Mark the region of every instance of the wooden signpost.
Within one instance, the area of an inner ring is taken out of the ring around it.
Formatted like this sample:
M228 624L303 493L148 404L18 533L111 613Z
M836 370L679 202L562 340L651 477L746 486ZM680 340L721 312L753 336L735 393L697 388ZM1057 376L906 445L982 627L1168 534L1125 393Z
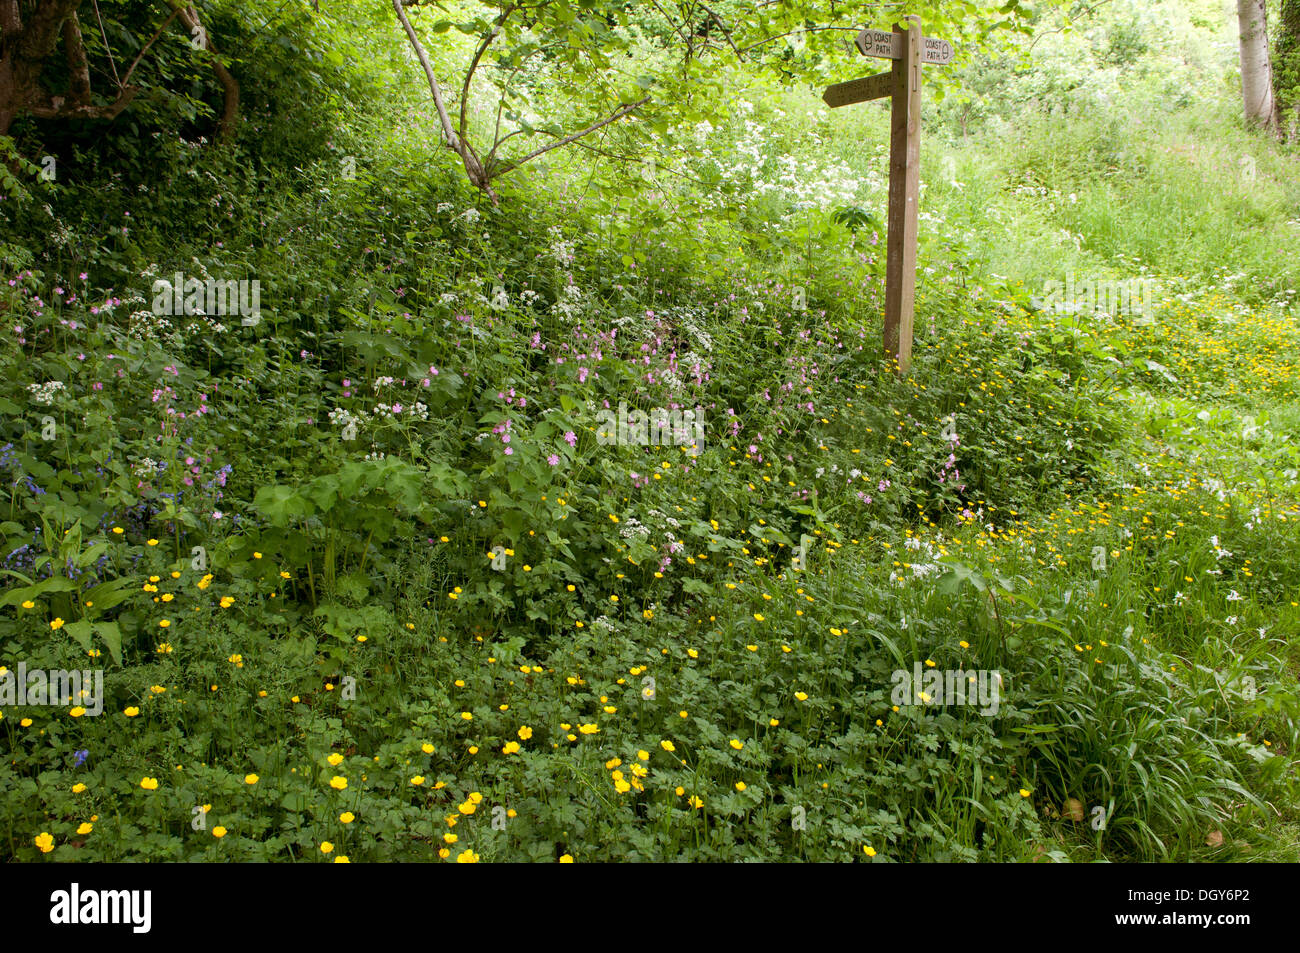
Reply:
M906 24L895 25L892 32L864 29L855 41L863 55L892 59L890 71L827 87L822 99L832 108L891 96L891 132L884 338L885 352L896 361L900 374L910 367L913 332L919 174L919 144L921 97L921 65L944 65L953 58L952 46L944 40L922 36L919 18L908 15Z

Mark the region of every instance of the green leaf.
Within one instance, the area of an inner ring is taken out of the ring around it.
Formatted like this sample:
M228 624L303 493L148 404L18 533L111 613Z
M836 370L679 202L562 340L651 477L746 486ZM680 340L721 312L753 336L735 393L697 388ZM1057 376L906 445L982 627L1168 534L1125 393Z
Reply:
M92 625L84 619L64 624L62 628L67 635L73 638L82 649L87 652L91 652L93 630Z
M115 663L121 666L121 646L122 636L117 622L102 621L94 623L94 629L108 648Z

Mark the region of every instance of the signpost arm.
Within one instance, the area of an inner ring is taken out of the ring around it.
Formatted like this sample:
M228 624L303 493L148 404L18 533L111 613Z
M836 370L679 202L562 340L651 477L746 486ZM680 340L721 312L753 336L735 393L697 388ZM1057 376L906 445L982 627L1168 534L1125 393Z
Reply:
M906 25L895 25L894 32L900 35L902 43L901 56L892 61L891 135L884 342L887 355L897 361L898 373L906 373L910 365L913 333L919 175L919 144L921 100L921 70L923 43L919 17L908 16Z

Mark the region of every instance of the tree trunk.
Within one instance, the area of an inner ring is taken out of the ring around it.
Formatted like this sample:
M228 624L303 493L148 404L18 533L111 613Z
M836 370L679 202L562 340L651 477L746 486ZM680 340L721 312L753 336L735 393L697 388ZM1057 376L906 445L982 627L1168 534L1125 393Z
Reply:
M1237 0L1239 31L1240 66L1245 117L1248 124L1263 125L1276 135L1278 129L1278 117L1273 85L1273 78L1267 38L1266 0Z
M88 64L76 14L82 0L39 0L20 5L19 0L0 0L0 135L6 135L14 119L23 112L43 118L114 118L129 104L137 90L129 85L121 87L114 102L101 106L92 105ZM64 40L70 78L69 97L51 95L39 82L45 65L54 50L61 36Z
M81 0L45 0L31 9L27 22L22 19L19 0L0 0L0 135L6 134L13 120L20 113L38 104L56 110L63 102L50 97L40 86L39 79L45 59L52 53L63 30L65 22L80 4Z

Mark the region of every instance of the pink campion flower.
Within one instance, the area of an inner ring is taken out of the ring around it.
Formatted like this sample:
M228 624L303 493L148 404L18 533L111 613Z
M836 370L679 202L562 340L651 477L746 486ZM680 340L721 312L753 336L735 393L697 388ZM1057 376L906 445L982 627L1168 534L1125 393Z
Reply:
M87 273L83 272L78 275L79 279L85 281L88 277Z
M878 490L882 492L886 491L891 485L890 480L881 480L878 485Z
M567 431L564 435L564 439L571 447L576 447L576 436L573 431Z
M430 366L429 370L429 374L435 376L439 374L439 369L435 366Z
M404 405L397 403L392 406L392 411L395 415L399 415L402 411Z
M513 448L507 446L503 453L508 456L513 454Z
M427 388L431 386L431 382L429 378L424 378L421 382L421 387Z
M559 461L559 456L553 453L547 457L547 464L553 467L558 465Z

